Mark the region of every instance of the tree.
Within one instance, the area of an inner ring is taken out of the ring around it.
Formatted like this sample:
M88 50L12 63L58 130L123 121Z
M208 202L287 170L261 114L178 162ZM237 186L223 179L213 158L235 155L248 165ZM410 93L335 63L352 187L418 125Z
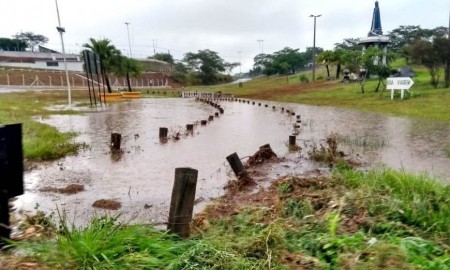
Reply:
M429 72L431 77L431 83L434 88L437 88L439 84L441 74L449 58L449 49L450 43L448 39L443 37L438 37L433 39L433 41L423 40L418 40L416 41L408 47L408 51L414 61L425 66Z
M103 75L108 89L108 93L112 92L109 79L108 72L112 72L115 66L120 62L120 58L121 54L119 50L113 45L109 39L101 39L97 40L93 38L90 38L88 43L83 44L83 48L84 47L90 50L98 55L100 59L101 65L101 71Z
M304 67L307 61L304 55L306 53L300 53L298 49L294 49L287 47L272 54L259 54L254 57L254 65L253 72L258 71L268 76L275 74L279 74L283 75L287 74L291 74L296 72Z
M188 68L192 71L197 73L199 78L202 83L207 85L217 83L220 79L220 73L226 71L227 63L219 56L217 52L207 49L205 50L200 50L196 53L186 53L183 62L185 62Z
M118 61L114 67L114 71L117 75L122 76L126 76L128 88L129 93L130 92L132 91L130 79L130 76L136 78L140 76L142 72L142 68L139 62L131 58L129 58L125 56L120 55L119 57L118 55Z
M342 49L348 51L362 51L362 45L359 44L359 39L353 38L345 38L342 43L335 43L335 49Z
M32 51L34 52L36 46L47 43L49 39L46 37L42 35L38 35L31 32L21 32L23 33L18 33L12 37L16 38L14 39L20 40L26 43L27 47L28 48Z
M152 56L153 57L148 57L148 59L153 59L163 61L172 64L174 64L174 60L172 55L169 53L157 53Z
M335 61L335 55L334 51L328 50L326 50L318 55L316 59L317 59L317 62L321 62L326 65L325 66L327 71L327 78L330 78L330 74L329 65L333 64Z
M0 38L0 49L6 51L26 51L24 50L28 47L27 46L26 42L22 40L5 38Z
M273 60L273 67L278 74L291 74L296 72L300 69L304 67L306 63L306 59L303 54L299 52L299 49L294 49L287 47L281 50L274 53L272 58Z

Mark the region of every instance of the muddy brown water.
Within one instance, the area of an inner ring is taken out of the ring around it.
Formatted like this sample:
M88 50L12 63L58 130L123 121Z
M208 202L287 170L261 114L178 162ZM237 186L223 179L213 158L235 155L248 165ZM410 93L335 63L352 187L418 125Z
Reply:
M278 157L285 157L282 162L264 167L259 182L282 175L321 170L326 171L328 167L309 161L304 154L289 153L287 146L288 138L294 131L293 124L300 124L300 133L297 137L297 143L305 148L304 144L324 144L325 137L332 132L338 134L340 149L360 160L368 167L381 165L413 172L425 172L446 183L450 182L450 159L447 155L450 150L450 128L448 122L437 122L387 116L350 110L294 104L256 101L256 105L226 101L219 102L226 112L204 126L200 126L200 120L205 120L218 111L214 107L191 99L141 99L111 104L106 108L78 115L54 115L42 121L56 127L62 131L78 131L79 135L76 140L88 143L90 147L75 156L70 156L54 162L42 164L25 175L26 192L15 201L16 210L33 211L37 209L50 213L59 209L65 211L70 221L78 225L84 224L95 215L106 213L121 213L121 220L134 223L164 223L167 219L175 167L192 167L199 171L196 198L202 201L194 210L199 211L210 199L223 194L223 187L229 179L233 177L225 158L236 151L241 158L254 154L260 146L269 143ZM62 188L70 184L82 184L86 190L72 195L39 191L44 187ZM112 157L109 150L110 136L114 132L121 133L123 153L119 159ZM109 198L120 202L121 208L116 211L99 210L92 207L93 201ZM160 127L168 127L170 136L180 131L180 140L169 139L166 143L161 143L158 137ZM186 124L196 124L193 134L185 135ZM287 115L286 110L294 111L296 115ZM297 114L301 116L301 123L297 122Z

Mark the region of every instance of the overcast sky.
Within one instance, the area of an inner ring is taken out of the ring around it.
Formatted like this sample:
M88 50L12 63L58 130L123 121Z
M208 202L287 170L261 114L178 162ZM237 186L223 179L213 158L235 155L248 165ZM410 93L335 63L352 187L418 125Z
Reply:
M136 58L145 58L152 55L155 47L156 52L169 52L177 59L181 59L185 53L208 49L218 52L221 57L229 62L242 62L242 73L252 67L254 56L261 52L270 53L280 50L285 47L298 48L302 51L313 45L313 19L308 15L323 15L317 19L316 46L331 50L334 44L350 37L355 38L365 36L369 32L375 0L369 0L168 0L89 0L58 0L62 26L66 28L64 36L67 52L78 53L83 43L87 42L89 38L107 38L126 55L130 55L126 22L129 22L132 55ZM0 19L0 37L9 37L21 31L44 35L50 39L47 47L57 50L61 49L60 39L56 29L57 19L55 0L0 0L2 12ZM434 28L438 26L449 26L450 0L380 0L382 26L385 33L402 25L419 25L423 28Z

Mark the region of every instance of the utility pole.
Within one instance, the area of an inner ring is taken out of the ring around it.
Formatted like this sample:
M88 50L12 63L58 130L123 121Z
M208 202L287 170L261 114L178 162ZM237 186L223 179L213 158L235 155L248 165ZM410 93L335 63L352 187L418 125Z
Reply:
M313 67L312 78L313 83L315 80L315 57L316 51L315 53L316 47L316 18L321 16L320 14L318 15L311 15L309 16L314 18L314 30L313 45L312 62Z
M155 39L151 40L153 41L153 48L154 56L156 54L157 40Z
M131 44L129 30L129 24L130 24L129 22L125 22L127 29L128 40L129 46L129 50L130 58L132 58Z
M63 33L65 32L65 28L62 27L61 24L59 12L58 4L57 0L55 0L57 14L58 22L57 31L59 32L61 41L62 51L63 56L64 66L66 77L68 92L68 104L70 108L71 106L71 88L70 83L67 66L67 62L65 52L64 42L63 37Z

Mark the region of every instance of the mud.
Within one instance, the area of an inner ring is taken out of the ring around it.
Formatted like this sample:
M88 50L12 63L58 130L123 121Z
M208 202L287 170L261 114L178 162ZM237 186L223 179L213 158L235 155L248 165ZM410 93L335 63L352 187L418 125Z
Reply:
M117 210L121 207L121 203L117 201L108 199L102 199L95 201L92 205L93 207L100 208L108 210Z

